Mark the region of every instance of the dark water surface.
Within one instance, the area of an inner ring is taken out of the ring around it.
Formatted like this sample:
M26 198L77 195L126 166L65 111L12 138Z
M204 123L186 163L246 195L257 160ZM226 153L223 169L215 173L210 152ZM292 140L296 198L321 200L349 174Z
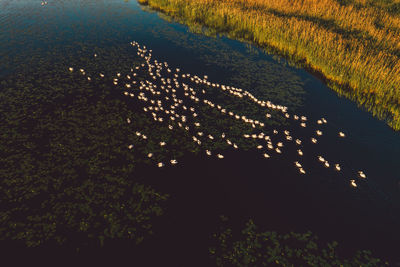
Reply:
M209 265L208 251L211 233L215 232L219 214L230 216L233 225L240 226L251 217L261 229L282 232L311 230L324 241L338 240L344 255L351 255L356 249L370 249L377 256L399 262L400 220L400 135L348 100L339 97L319 80L305 71L289 66L285 60L271 56L252 46L222 37L212 38L190 32L186 27L160 18L158 14L142 8L134 1L75 1L51 1L45 6L40 6L40 1L26 0L8 1L0 0L0 81L21 73L36 81L24 86L27 91L31 90L36 96L52 94L52 85L69 66L100 69L115 73L128 61L134 61L136 50L126 47L132 39L153 50L153 58L168 62L172 68L181 68L182 72L209 76L210 81L246 89L261 99L287 106L291 114L307 115L309 127L301 132L291 119L276 127L280 129L288 129L304 142L302 149L306 154L301 161L307 171L307 175L300 175L294 165L297 149L289 144L283 148L284 153L266 161L255 151L225 151L225 160L207 159L204 153L197 155L186 152L180 156L178 166L161 169L143 167L142 174L147 177L143 183L151 185L158 191L170 195L164 215L154 220L154 236L147 238L139 247L119 242L106 244L103 250L87 249L81 253L90 261L131 259L132 263L139 261L152 265L159 264L178 266ZM317 159L317 154L326 157L331 163L340 162L343 169L340 173L324 168ZM308 141L313 129L321 129L324 133L315 146ZM366 181L357 178L357 170L363 170L367 175ZM324 116L329 123L318 127L316 121ZM35 249L33 255L47 255L47 250ZM360 186L352 188L348 182L354 178ZM348 136L342 140L337 137L340 130ZM7 105L3 96L1 104L6 111ZM93 53L98 53L99 61L94 62ZM2 83L0 91L3 95L6 91ZM17 100L23 106L25 99ZM14 91L16 98L21 97Z

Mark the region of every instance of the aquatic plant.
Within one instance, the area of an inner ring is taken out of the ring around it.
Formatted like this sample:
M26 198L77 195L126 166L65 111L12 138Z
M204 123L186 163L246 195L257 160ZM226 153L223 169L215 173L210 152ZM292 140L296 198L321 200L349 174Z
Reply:
M302 233L297 233L293 232L282 234L272 231L261 232L252 220L249 220L241 231L234 230L229 227L228 219L222 215L221 225L217 233L213 234L213 240L215 244L209 250L210 256L214 259L217 266L376 266L389 265L388 261L384 263L381 259L373 257L371 252L366 250L357 251L353 257L347 258L339 255L337 251L338 243L334 241L325 245L318 241L318 237L310 232Z
M66 72L63 60L74 61L69 58L60 56L60 61L52 65L45 61L36 68L24 68L2 80L1 105L1 128L0 191L2 196L0 206L0 236L3 241L22 243L29 247L41 246L55 243L79 248L84 246L101 245L112 239L125 239L138 243L152 233L152 219L163 214L163 204L169 195L158 192L144 181L146 174L140 172L134 157L128 150L122 149L131 132L120 116L131 113L129 109L119 98L119 94L112 94L107 85L93 85L87 80L77 80ZM112 51L109 58L105 58L111 68L115 67ZM90 60L85 57L77 60Z
M151 219L162 214L162 204L166 196L145 185L144 179L150 180L161 174L157 169L179 166L180 159L187 153L199 154L220 160L233 151L253 150L266 160L288 154L286 148L293 150L303 144L297 136L299 130L314 137L315 129L309 126L306 116L289 113L287 107L257 97L246 90L210 81L207 76L201 78L152 58L152 50L132 41L129 47L124 46L106 51L99 48L84 57L67 61L60 60L54 65L44 64L33 71L28 67L2 81L5 89L1 94L2 101L3 131L0 146L3 154L0 160L2 179L0 189L5 197L2 202L0 228L3 238L25 242L30 247L53 241L77 244L98 242L102 245L107 239L124 238L140 242L151 232ZM307 173L302 165L297 160L295 166L302 175ZM323 124L328 122L322 117Z
M245 1L241 0L233 1L220 1L200 0L196 1L176 0L138 0L139 3L146 4L154 9L159 10L181 22L198 29L204 26L210 31L226 34L230 37L242 40L247 40L280 53L324 76L331 87L340 94L352 99L381 119L387 120L388 124L395 130L400 129L400 101L399 88L400 84L399 37L400 21L396 12L389 12L395 9L396 3L392 1L392 5L378 4L369 4L364 1L341 1L331 0L319 1L259 0Z

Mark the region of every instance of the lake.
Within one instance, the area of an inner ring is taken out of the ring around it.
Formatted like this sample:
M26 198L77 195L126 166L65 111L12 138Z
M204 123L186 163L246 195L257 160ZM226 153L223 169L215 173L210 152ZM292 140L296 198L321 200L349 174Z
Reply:
M287 130L302 141L304 156L299 158L296 145L281 138L285 143L282 154L271 152L271 159L264 159L255 147L243 149L217 148L226 157L222 160L208 157L189 146L176 144L171 153L178 159L179 165L160 168L146 161L138 163L136 174L142 183L150 185L157 191L171 195L165 204L165 214L155 219L153 225L154 234L137 247L128 242L111 241L103 249L87 248L80 253L88 259L109 260L132 258L151 266L162 263L176 265L212 265L208 255L211 234L216 230L219 215L223 214L229 217L233 226L241 227L251 217L260 229L281 232L312 230L322 241L338 241L344 255L351 255L357 249L369 249L377 256L400 264L398 246L400 239L400 135L349 100L339 96L318 78L275 55L267 54L257 47L221 36L210 37L190 31L186 26L175 23L133 1L98 1L92 0L50 1L43 7L40 1L20 0L15 1L0 1L0 79L3 143L4 147L19 146L18 140L31 139L29 130L16 127L14 133L22 136L7 142L11 135L4 130L14 121L23 120L24 114L40 114L36 118L48 116L53 109L63 106L62 112L72 112L76 117L84 116L82 109L75 109L74 87L90 88L90 94L99 98L94 102L98 108L96 119L88 117L88 121L95 121L99 128L114 111L120 118L129 112L132 116L139 111L133 104L125 104L124 108L107 109L107 98L119 99L114 103L126 103L122 95L112 84L96 80L92 87L77 72L80 67L92 73L102 71L110 76L118 72L129 73L130 63L138 59L137 50L129 44L134 40L152 51L152 59L168 63L171 69L180 68L180 73L188 73L202 77L207 74L209 82L228 85L248 91L259 99L286 106L289 113L307 116L307 128L302 129L295 119L278 119L264 128L273 136L272 129ZM209 98L235 112L256 116L260 121L265 120L265 110L248 108L250 102L236 104L235 98L217 95L210 91ZM107 144L121 144L126 135L113 130L96 131L93 125L93 136L81 136L94 143L98 135L103 135L98 141L104 143L103 151L108 151ZM52 147L47 140L54 137L43 135L39 130L31 145L17 151L25 155L30 148ZM211 129L229 134L229 124L208 118L204 112L199 111L200 116ZM4 151L2 169L13 169L12 153ZM42 152L28 159L32 170L27 176L34 174ZM315 145L309 141L318 128L324 133ZM306 175L300 174L294 163L299 159L306 170ZM20 243L10 247L8 241L4 244L12 252L22 249ZM332 165L326 169L318 159L320 154ZM90 146L83 146L78 155L91 154ZM357 173L360 169L366 173L367 179L358 178ZM333 171L333 163L340 163L342 171ZM40 256L48 250L30 249ZM133 136L138 129L123 128ZM357 189L349 185L352 178L357 182ZM316 124L322 117L327 119L327 124ZM15 207L2 204L3 212ZM340 130L346 134L345 138L337 137ZM39 127L33 122L26 122L29 127ZM75 72L70 74L67 67L74 67ZM59 99L59 103L51 103L48 99ZM152 128L153 135L157 136L158 128ZM64 130L73 129L73 123ZM79 136L78 130L70 136ZM65 148L74 147L73 142Z

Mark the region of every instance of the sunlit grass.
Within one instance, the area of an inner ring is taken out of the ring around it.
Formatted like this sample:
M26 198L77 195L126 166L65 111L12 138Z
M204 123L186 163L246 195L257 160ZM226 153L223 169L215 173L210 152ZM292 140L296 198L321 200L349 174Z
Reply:
M308 0L303 1L297 0L198 0L194 1L182 0L137 0L141 3L148 4L153 8L160 10L191 26L201 25L226 34L233 38L249 40L263 47L272 48L307 67L311 68L324 75L331 87L340 94L355 100L375 115L381 119L385 119L394 130L400 130L400 17L395 9L400 1L372 2L368 1Z

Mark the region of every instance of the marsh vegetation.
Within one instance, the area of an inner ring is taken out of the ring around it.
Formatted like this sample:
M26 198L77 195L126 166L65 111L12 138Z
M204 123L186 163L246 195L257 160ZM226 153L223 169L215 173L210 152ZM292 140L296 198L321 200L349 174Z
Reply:
M167 195L156 191L149 186L143 183L144 176L136 171L141 162L132 154L120 147L133 135L121 117L133 112L118 94L111 92L106 84L91 84L86 80L78 80L64 71L66 65L62 60L52 64L42 64L35 70L21 66L20 72L7 78L1 82L3 90L1 96L2 136L0 145L2 153L0 164L1 187L2 197L0 213L0 232L3 240L14 240L33 247L51 243L65 244L78 247L102 244L112 238L130 239L140 243L145 236L152 233L151 218L162 215L162 203L167 199ZM109 68L114 65L111 52L108 57L103 59L110 63ZM131 117L141 119L139 113Z
M209 249L210 254L215 260L217 266L379 266L388 265L388 263L372 256L370 251L357 251L354 256L348 259L339 255L337 251L338 243L334 241L323 246L316 236L310 232L304 233L296 233L292 232L284 234L280 234L273 231L260 231L256 224L251 220L246 223L243 229L232 229L229 225L229 221L227 217L221 215L220 231L213 235L215 246Z

